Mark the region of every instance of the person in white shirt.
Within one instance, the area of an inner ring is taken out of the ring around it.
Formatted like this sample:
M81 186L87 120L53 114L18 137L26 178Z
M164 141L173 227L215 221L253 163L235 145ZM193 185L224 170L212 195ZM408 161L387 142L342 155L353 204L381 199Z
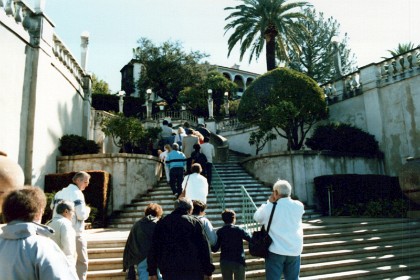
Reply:
M77 255L76 270L80 280L85 280L87 276L88 264L87 241L84 235L85 227L85 221L89 216L91 208L86 205L84 196L82 192L89 186L90 176L87 172L81 171L75 174L72 179L73 183L62 189L61 191L57 192L50 206L53 211L53 216L54 218L57 214L55 207L60 201L65 200L71 201L74 204L75 214L72 219L72 225L76 232L76 247Z
M269 231L269 235L272 239L272 243L269 248L269 254L265 261L266 277L267 280L280 280L283 273L286 280L293 279L299 279L300 265L300 258L303 248L303 234L302 217L304 213L304 205L299 201L291 199L291 186L286 180L278 180L273 187L273 191L267 202L259 207L254 215L254 220L262 224L267 228L271 212L276 203L276 206Z
M182 184L182 190L186 189L185 196L192 200L199 200L206 204L207 204L208 186L207 179L200 174L202 170L201 165L197 163L191 165L191 174L184 177Z
M166 166L166 158L169 152L172 150L171 145L167 144L165 144L164 147L164 151L159 153L159 158L163 163L163 167L164 165L166 179L169 184L170 180L169 168L170 167Z
M70 264L76 269L76 233L73 227L71 222L74 212L74 207L72 202L63 200L59 202L56 207L57 214L47 225L55 230L54 235L50 237L58 245L65 255Z
M212 175L213 157L215 157L215 150L213 145L209 143L210 141L209 137L204 137L204 143L200 145L201 147L200 151L206 156L207 160L206 166L201 168L204 168L209 187L210 188L211 187L212 177Z
M182 150L182 142L183 138L187 135L184 129L185 128L179 127L177 133L174 138L174 143L177 143L178 144L180 149Z

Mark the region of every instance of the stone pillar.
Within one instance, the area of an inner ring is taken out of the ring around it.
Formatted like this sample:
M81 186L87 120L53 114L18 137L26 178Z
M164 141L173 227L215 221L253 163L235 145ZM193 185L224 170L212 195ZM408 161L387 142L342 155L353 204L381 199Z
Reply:
M81 46L80 44L81 50L81 68L86 71L87 71L88 50L89 37L89 33L85 31L81 35Z
M209 118L210 120L214 118L214 112L213 108L214 104L212 96L212 90L210 89L208 89L208 106Z
M92 82L92 78L89 74L85 74L82 79L82 83L84 95L83 102L83 114L82 135L87 139L93 139L93 131L91 131L91 113L92 115L91 108L91 102Z

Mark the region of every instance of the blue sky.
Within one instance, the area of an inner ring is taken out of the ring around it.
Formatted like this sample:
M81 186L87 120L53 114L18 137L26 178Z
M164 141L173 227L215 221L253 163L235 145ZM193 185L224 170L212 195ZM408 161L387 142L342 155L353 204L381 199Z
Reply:
M211 63L230 67L235 63L240 65L243 70L259 73L265 72L264 53L260 59L249 64L246 56L241 63L235 51L227 59L227 43L228 35L224 35L225 17L229 14L223 8L240 4L238 0L119 0L46 0L45 13L56 26L56 32L76 58L80 61L80 34L84 31L88 31L90 35L88 69L110 84L111 89L115 92L120 89L120 70L132 57L132 51L140 37L147 37L157 44L167 40L180 41L186 50L197 50L211 55L207 60ZM350 39L349 46L356 55L359 67L374 62L380 61L382 56L387 56L387 50L396 48L399 43L413 42L420 45L420 0L309 0L317 11L324 12L326 17L333 16L341 25L341 34L347 33Z

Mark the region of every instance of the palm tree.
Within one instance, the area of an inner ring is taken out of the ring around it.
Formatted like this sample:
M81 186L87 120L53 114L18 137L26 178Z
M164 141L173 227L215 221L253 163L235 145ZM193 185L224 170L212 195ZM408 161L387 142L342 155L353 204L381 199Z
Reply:
M417 47L411 42L407 42L409 43L399 43L397 47L393 50L388 50L388 51L392 58L393 57L403 54ZM386 59L386 57L383 57L383 59ZM416 46L419 47L420 47L420 45Z
M304 30L304 26L298 22L298 18L305 18L304 14L295 9L309 6L308 2L294 2L286 3L287 0L241 0L243 4L233 7L228 7L224 10L234 10L225 20L231 20L225 27L225 33L231 29L235 29L228 40L228 57L236 44L240 43L240 59L241 61L246 51L250 48L250 56L249 61L251 63L254 53L257 60L264 46L266 42L266 56L267 70L273 70L276 66L276 58L289 62L288 51L288 46L299 53L299 47L297 38L300 31Z

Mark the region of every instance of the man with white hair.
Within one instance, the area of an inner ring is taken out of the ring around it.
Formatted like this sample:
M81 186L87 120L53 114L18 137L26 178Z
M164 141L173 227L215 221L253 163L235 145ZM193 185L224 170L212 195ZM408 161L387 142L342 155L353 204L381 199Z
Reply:
M304 205L299 201L291 199L291 185L286 180L278 180L273 186L273 190L267 202L259 207L254 215L254 220L259 223L263 224L267 227L272 209L276 205L268 235L272 238L272 243L269 248L269 254L265 261L266 277L267 280L280 280L283 273L286 280L292 280L299 279L300 265L300 258L303 248L303 233L302 218L304 211Z
M64 188L58 192L56 194L50 206L53 211L53 218L57 215L56 207L59 202L65 200L70 201L74 206L75 213L72 218L72 223L73 227L76 232L76 251L77 253L76 270L80 280L86 280L88 268L88 262L87 241L84 235L85 227L85 221L89 216L91 208L86 205L84 196L82 192L87 188L90 182L90 176L87 172L79 171L72 178L73 183Z
M54 240L66 256L70 264L76 269L76 233L72 225L72 220L74 213L74 208L73 203L69 201L63 200L58 203L56 207L56 214L53 218L47 225L52 228L55 232L51 239Z

